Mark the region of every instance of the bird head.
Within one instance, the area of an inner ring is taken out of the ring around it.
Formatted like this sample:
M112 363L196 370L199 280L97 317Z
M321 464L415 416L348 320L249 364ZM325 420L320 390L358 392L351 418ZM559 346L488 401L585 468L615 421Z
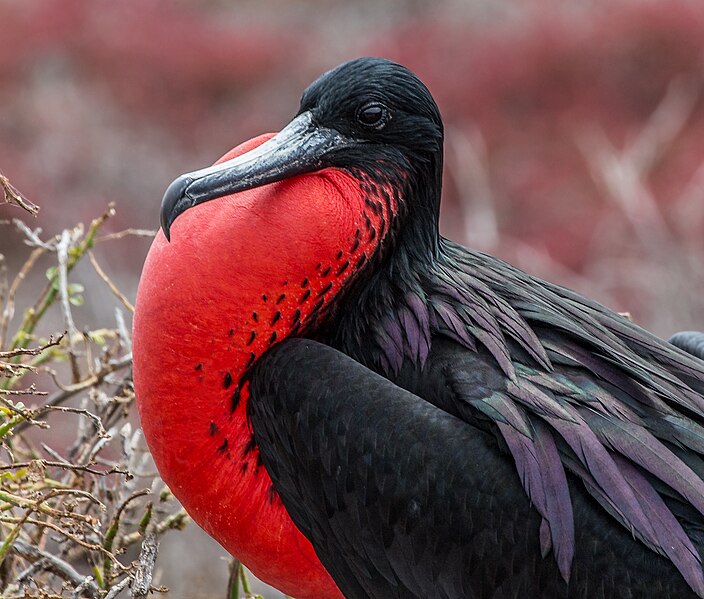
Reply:
M304 91L297 114L281 131L251 151L209 167L181 175L166 189L161 208L161 225L168 240L173 223L184 212L202 203L267 184L332 167L346 171L367 184L384 188L391 197L389 202L393 217L422 223L430 245L436 244L442 165L443 126L438 108L427 88L410 70L389 60L378 58L361 58L347 62L324 74Z

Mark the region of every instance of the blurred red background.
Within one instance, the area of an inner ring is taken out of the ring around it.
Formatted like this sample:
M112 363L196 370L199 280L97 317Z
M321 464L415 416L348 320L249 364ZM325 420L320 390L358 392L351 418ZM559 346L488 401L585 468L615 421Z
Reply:
M162 191L177 174L206 165L246 138L282 127L295 112L301 90L321 72L358 55L382 55L401 62L419 74L436 97L446 122L446 164L442 229L446 236L499 256L539 276L570 286L620 311L630 311L636 321L663 336L704 323L704 4L685 0L586 2L459 0L398 2L391 7L368 1L286 3L282 0L192 2L167 0L0 0L0 170L30 199L42 207L37 223L48 235L100 214L111 200L119 211L109 228L156 228ZM177 569L170 566L184 546L167 542L162 559L163 580L186 598L221 593L227 568L217 560L218 550L199 538L200 551ZM99 248L100 261L128 295L133 298L148 241ZM113 297L101 291L73 314L80 325L112 313ZM0 248L12 264L21 236L6 226ZM78 268L73 278L89 286L92 279ZM5 205L3 217L26 215Z

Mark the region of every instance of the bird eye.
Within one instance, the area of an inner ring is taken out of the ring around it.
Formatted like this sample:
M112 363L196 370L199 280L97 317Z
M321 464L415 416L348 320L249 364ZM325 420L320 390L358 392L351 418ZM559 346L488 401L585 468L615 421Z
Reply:
M375 102L374 102L363 105L357 112L357 119L359 123L366 127L378 130L382 129L385 126L389 119L389 110L382 104Z

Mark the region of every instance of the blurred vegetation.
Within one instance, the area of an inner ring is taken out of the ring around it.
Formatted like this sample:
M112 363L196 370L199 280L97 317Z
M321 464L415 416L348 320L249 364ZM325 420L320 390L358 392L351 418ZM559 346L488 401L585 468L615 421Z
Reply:
M28 195L70 199L72 212L64 211L62 201L45 202L44 215L69 228L69 213L88 218L97 202L119 201L121 226L152 227L157 220L158 198L175 174L204 166L244 139L281 127L294 112L300 91L316 76L344 59L363 54L384 55L408 65L424 79L439 102L447 125L447 155L442 228L449 237L504 258L538 275L572 286L616 308L631 310L637 321L661 334L700 325L704 299L689 283L703 278L700 256L704 237L704 101L704 4L690 0L559 3L465 0L379 5L369 2L330 2L322 12L319 2L200 3L148 0L101 3L90 0L0 0L0 165ZM134 245L114 258L115 277L133 292L144 249ZM659 309L664 299L675 297L675 305L666 313Z

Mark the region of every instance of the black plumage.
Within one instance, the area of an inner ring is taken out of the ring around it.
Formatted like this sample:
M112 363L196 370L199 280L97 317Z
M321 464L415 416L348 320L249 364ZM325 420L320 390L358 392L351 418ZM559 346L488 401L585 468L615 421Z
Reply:
M395 537L416 545L414 575L427 576L424 587L400 579L391 581L373 569L341 573L338 581L346 595L380 597L683 597L702 593L701 561L704 496L702 489L702 364L611 311L568 290L532 278L495 259L444 242L443 273L454 260L455 285L443 295L426 270L415 297L425 296L428 317L420 306L407 312L420 315L413 326L396 319L400 342L384 345L368 340L385 338L374 327L388 327L389 318L366 323L371 334L356 347L337 345L415 395L404 394L398 387L372 385L367 371L314 345L307 348L309 369L290 362L302 348L281 349L281 362L262 361L258 366L251 413L288 396L295 424L284 416L283 407L253 421L262 454L285 505L313 506L312 496L331 483L327 476L358 490L374 482L382 499L389 484L383 477L416 482L412 474L393 469L402 456L450 485L447 495L434 494L428 482L417 497L425 502L423 538L395 529ZM303 520L291 516L311 539L326 539L318 551L324 564L348 555L350 546L364 547L370 565L387 553L383 539L364 536L384 523L384 508L374 523L356 519L369 517L368 500L350 493ZM347 429L345 435L363 455L345 453L329 472L303 462L325 460L318 446L297 446L295 467L290 464L281 439L299 434L304 415L295 407L306 391L328 418L302 432L303 438L330 435L320 444L340 442L340 426L361 404L386 415L363 417L368 437ZM465 438L431 435L435 415L429 404L464 422L465 433L482 444L481 458ZM454 545L464 556L447 589L434 577L447 559L439 549ZM501 307L484 314L483 338L474 335L477 326L469 309L476 305ZM433 454L391 434L399 428L433 446ZM359 460L370 468L352 483L337 469L346 465L349 473ZM468 519L442 530L436 518L457 512ZM471 493L486 476L492 477L492 491ZM423 366L418 358L418 339L429 338ZM290 488L282 464L294 469L297 487ZM492 536L489 545L477 541L476 520L484 522L478 533ZM385 401L399 395L406 399L392 411ZM480 286L483 301L462 301ZM420 556L429 551L439 561L424 565ZM515 528L527 518L532 513L532 527ZM401 487L412 496L418 489L411 484ZM401 348L402 360L387 355ZM405 313L396 305L386 315ZM337 340L346 327L335 324ZM428 333L416 332L426 320ZM391 304L407 295L392 294ZM397 560L390 570L400 577ZM345 384L355 373L356 386ZM347 539L341 545L334 533ZM467 503L467 492L476 503Z
M565 288L535 278L501 261L445 240L438 234L443 132L439 111L426 87L405 68L383 59L358 59L327 73L305 92L297 116L257 163L240 161L225 175L207 170L176 181L165 197L162 215L165 231L182 210L219 195L329 167L345 170L357 178L377 211L392 210L375 239L374 252L359 266L341 294L297 334L319 341L282 341L254 364L248 412L265 467L294 522L310 539L324 565L348 597L704 597L702 564L704 505L704 362L696 357L700 345L689 338L674 340L694 356L652 335L616 313Z
M531 597L586 599L695 596L670 562L637 542L587 494L577 476L567 475L575 518L575 553L567 586L554 560L540 555L541 518L522 490L512 459L491 431L473 426L383 378L338 351L313 341L297 339L281 343L256 367L252 383L251 419L263 460L290 515L312 543L347 598L418 597L520 599ZM501 385L502 375L490 366L492 359L484 350L471 357L472 388L490 391ZM424 377L425 385L442 379L444 369L457 360L458 347L450 340L438 340ZM690 532L701 543L701 531Z
M704 333L696 331L683 331L672 336L669 340L670 343L699 358L704 360Z

